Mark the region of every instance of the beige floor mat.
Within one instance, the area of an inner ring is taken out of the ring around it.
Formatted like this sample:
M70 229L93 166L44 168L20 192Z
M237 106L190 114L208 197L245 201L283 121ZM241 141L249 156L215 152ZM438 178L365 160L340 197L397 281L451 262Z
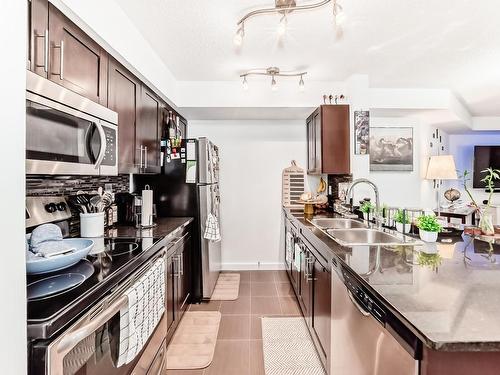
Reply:
M167 349L166 362L168 370L187 370L204 368L210 365L213 359L221 317L221 312L204 311L194 312L187 311L184 315Z
M240 274L236 273L220 273L213 293L210 299L213 300L219 300L223 301L236 300L239 294Z
M310 335L304 319L301 317L262 317L262 324L263 346L265 372L266 375L326 375Z

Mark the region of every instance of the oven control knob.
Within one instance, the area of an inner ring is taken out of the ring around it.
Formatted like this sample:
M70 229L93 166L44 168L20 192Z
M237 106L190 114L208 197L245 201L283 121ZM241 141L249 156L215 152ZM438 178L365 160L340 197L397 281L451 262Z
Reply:
M57 209L56 204L54 203L50 203L45 205L45 210L50 213L54 213Z
M57 210L60 211L65 211L66 209L66 204L63 202L61 202L57 204Z

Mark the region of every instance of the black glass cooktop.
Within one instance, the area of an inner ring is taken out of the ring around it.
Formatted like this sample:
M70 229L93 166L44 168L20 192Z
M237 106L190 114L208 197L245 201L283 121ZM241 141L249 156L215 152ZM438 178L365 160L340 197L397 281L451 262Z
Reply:
M30 325L34 326L45 324L51 325L57 321L57 325L52 328L56 329L66 323L101 298L112 288L131 272L139 266L135 262L140 262L152 248L161 238L135 239L123 239L104 239L100 247L96 244L90 255L71 268L43 275L31 275L27 277L28 293L35 294L36 298L28 300L28 335L30 336ZM85 278L76 275L81 273ZM83 268L86 272L80 272Z

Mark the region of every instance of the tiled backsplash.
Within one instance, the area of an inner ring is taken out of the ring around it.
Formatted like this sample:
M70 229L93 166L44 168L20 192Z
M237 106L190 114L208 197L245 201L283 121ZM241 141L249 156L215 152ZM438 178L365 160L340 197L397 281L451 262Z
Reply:
M114 176L50 176L36 177L27 176L26 181L26 196L62 196L76 194L77 191L81 190L85 192L89 192L97 189L100 185L103 189L105 184L113 184L113 193L120 192L129 192L129 174Z

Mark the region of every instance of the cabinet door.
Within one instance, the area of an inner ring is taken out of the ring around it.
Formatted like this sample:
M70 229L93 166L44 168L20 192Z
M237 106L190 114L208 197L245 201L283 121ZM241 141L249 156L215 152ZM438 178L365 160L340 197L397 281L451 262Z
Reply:
M184 139L188 138L187 129L188 128L188 124L187 120L181 117L180 118L180 127L182 139Z
M315 159L314 166L314 174L322 174L322 124L321 111L317 111L313 116L314 136L313 138L314 142L314 151L315 149L314 155Z
M325 267L317 260L312 271L313 280L313 304L312 327L322 347L324 354L328 357L330 349L330 334L331 312L331 275Z
M135 141L136 133L137 107L140 90L140 82L122 66L114 60L110 60L109 67L108 107L118 113L118 138L119 152L118 161L119 173L131 173L135 171L137 164L137 159L138 152Z
M27 69L32 71L37 74L46 78L49 67L49 41L48 18L48 0L28 0L27 3L28 32L27 51Z
M100 46L68 19L56 8L51 4L49 4L49 41L50 46L49 57L49 71L48 78L57 83L103 105L107 104L106 92L107 86L107 70L108 61L107 54Z
M177 308L179 312L183 312L187 308L191 293L191 239L189 235L183 240L183 244L179 249L177 253L179 265L179 272L177 298Z
M309 251L305 250L301 254L301 266L300 289L299 301L306 321L310 324L310 320L312 311L312 284L311 269L314 265L314 257Z
M307 134L307 170L308 174L314 173L315 169L315 164L316 160L315 153L315 144L314 140L315 138L314 133L315 129L313 121L314 117L310 116L307 120L306 124Z
M158 173L160 170L160 149L159 141L160 137L159 133L161 128L160 123L162 116L161 106L159 98L151 91L146 87L142 85L142 92L140 106L140 120L136 129L136 146L144 149L143 154L144 161L143 170L145 172L154 172Z
M166 303L167 325L167 331L171 328L176 320L176 303L177 299L176 294L176 290L177 276L176 271L177 264L175 255L174 255L167 258L166 267Z
M322 151L321 155L322 163L322 173L333 174L350 174L350 112L349 105L323 105L321 109L322 135Z

